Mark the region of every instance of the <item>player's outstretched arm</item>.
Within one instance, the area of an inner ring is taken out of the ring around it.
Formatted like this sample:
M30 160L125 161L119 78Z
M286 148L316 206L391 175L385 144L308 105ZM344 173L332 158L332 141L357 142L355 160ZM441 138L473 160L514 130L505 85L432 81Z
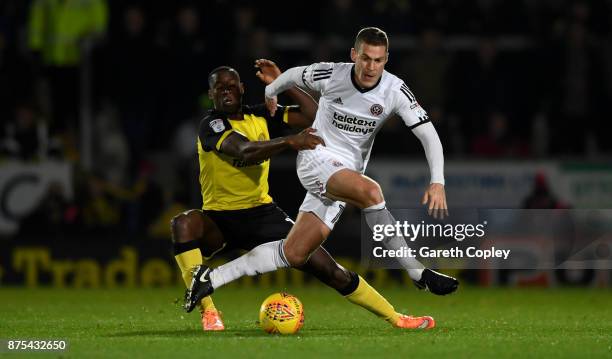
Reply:
M297 128L305 128L309 126L313 123L318 107L318 103L306 92L297 86L295 86L285 91L299 106L300 110L299 112L289 111L287 125ZM256 76L267 85L273 82L277 77L281 75L281 71L273 61L266 59L259 59L255 61L255 66L258 70Z
M277 107L277 95L296 86L302 85L302 74L307 67L303 66L301 67L294 67L287 70L281 74L269 84L265 87L265 100L266 106L272 116L275 114Z
M443 171L444 161L442 145L435 129L431 123L426 123L413 129L413 133L417 136L423 146L430 169L431 181L422 198L422 204L427 205L429 214L436 218L443 218L448 216L448 210L444 186L444 178Z
M313 149L318 145L325 145L323 140L320 137L313 134L316 130L311 128L307 128L297 134L284 137L275 138L268 141L250 141L241 135L235 132L231 133L222 143L220 147L221 152L231 156L250 163L265 160L280 152L290 148L298 151L302 150Z
M395 95L397 110L396 114L402 119L420 141L424 149L426 157L430 170L431 179L430 184L426 190L422 198L422 204L428 205L428 213L436 218L443 218L448 215L448 211L444 186L444 158L442 145L438 135L434 127L430 121L426 112L419 104L414 95L405 83L401 83L396 89Z

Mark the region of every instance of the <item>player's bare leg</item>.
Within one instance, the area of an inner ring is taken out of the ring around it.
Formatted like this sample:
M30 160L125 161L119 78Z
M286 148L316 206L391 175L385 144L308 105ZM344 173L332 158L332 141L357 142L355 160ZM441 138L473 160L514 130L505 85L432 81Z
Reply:
M329 235L331 231L317 216L309 212L299 212L297 219L295 223L284 242L283 248L285 257L292 267L298 267L305 264L312 253L319 248Z
M333 174L329 179L326 186L326 191L325 195L331 199L338 200L349 203L361 209L364 209L380 203L384 201L383 193L377 182L366 176L358 172L347 169L342 169Z
M174 217L172 221L172 237L174 242L175 258L180 269L185 284L189 289L192 279L192 272L193 268L203 263L203 257L212 257L215 253L223 248L224 244L223 235L214 222L200 210L191 210L182 213ZM219 331L225 329L220 313L216 308L210 296L206 296L199 301L201 310L201 320L203 331Z
M375 224L395 225L395 220L386 206L381 188L374 180L358 172L347 169L342 169L331 176L327 183L326 194L329 198L350 203L362 209L368 226L372 229ZM454 292L458 286L458 281L454 278L445 275L426 268L414 258L408 258L398 257L398 262L408 273L418 288L430 290L433 294L444 295ZM382 244L389 249L396 250L408 246L402 235L384 239ZM437 208L435 210L446 210Z
M295 268L299 270L312 275L320 281L330 287L334 289L343 295L347 295L351 293L356 289L357 281L357 274L348 270L336 262L326 250L326 249L321 246L310 256L308 261L303 265Z

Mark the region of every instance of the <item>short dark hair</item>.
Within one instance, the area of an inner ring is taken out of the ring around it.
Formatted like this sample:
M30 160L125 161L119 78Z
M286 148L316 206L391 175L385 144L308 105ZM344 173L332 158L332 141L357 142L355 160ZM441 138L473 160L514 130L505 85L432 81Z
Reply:
M233 72L240 80L240 76L239 74L234 68L227 66L219 66L211 71L208 76L208 83L210 88L212 88L214 83L214 79L213 77L220 72L226 71L229 72Z
M377 46L385 46L387 52L389 47L389 42L387 34L382 30L376 27L367 27L360 30L357 35L355 40L354 47L357 51L362 43Z

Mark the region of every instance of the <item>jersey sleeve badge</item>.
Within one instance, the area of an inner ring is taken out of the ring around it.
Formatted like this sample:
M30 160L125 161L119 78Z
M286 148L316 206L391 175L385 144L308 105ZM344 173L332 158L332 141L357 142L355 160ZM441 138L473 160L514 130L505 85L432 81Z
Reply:
M214 119L209 122L209 125L214 132L216 133L220 133L224 131L225 130L225 126L222 119Z

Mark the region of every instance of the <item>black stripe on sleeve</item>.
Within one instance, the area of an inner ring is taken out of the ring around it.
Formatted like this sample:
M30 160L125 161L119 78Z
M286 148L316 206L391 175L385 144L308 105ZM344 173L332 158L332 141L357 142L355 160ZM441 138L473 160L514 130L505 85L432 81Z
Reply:
M412 98L416 99L414 95L407 85L404 83L401 85L401 89L407 92Z
M412 130L417 127L424 124L431 122L429 119L428 120L422 121L415 124L411 126L409 126L409 129Z
M331 77L333 70L333 68L329 68L327 69L317 69L313 70L312 81L317 81L327 79Z
M414 96L411 91L404 89L403 87L399 90L409 99L410 103L412 103L416 102L416 98Z
M408 96L409 96L410 99L416 101L416 98L412 92L407 88L402 88L401 91L402 91Z
M317 81L321 80L328 79L331 77L331 74L327 75L317 75L313 76L313 81Z

